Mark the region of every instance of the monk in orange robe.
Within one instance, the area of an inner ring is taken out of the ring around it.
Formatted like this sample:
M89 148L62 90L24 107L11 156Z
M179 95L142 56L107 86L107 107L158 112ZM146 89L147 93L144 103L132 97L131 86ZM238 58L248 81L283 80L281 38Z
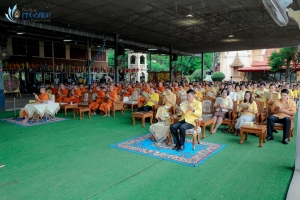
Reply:
M175 82L174 87L172 87L173 92L178 92L180 89L177 82L176 84Z
M40 93L42 94L38 95L34 93L33 93L35 97L35 103L43 103L43 101L45 101L49 100L49 96L46 92L45 88L40 88ZM24 110L23 109L23 114L25 118L23 121L23 124L26 124L28 122L29 118L28 113Z
M96 88L97 84L96 82L93 82L91 86L90 92L96 92Z
M123 92L122 91L122 86L118 83L116 83L117 91L119 93Z
M76 84L74 87L73 93L72 91L71 93L71 97L69 98L64 98L63 102L68 103L70 103L72 100L72 103L78 103L80 102L80 98L82 95L82 93L80 89Z
M51 91L52 94L55 95L58 93L58 89L57 88L56 89L54 85L50 85Z
M128 88L127 91L124 92L124 96L127 97L131 96L132 95L134 90L133 89L130 84L129 86L128 84Z
M116 92L114 91L114 87L111 85L109 88L108 92L105 96L104 102L101 104L99 109L102 111L106 112L105 113L104 117L110 117L110 110L113 105L113 103L118 101L118 96Z
M86 89L83 84L80 84L80 89L82 93L86 92Z
M95 97L96 97L96 101L90 104L89 107L91 109L92 113L90 114L95 115L96 115L96 110L99 109L99 108L105 97L105 92L101 89L100 88L98 85L96 88L97 93Z
M64 98L68 97L69 93L69 90L65 88L66 87L62 84L61 83L60 88L57 94L57 99L56 97L55 102L63 102Z
M138 100L138 107L140 107L144 106L146 99L146 98L142 96L143 97L138 98L137 102ZM143 91L149 94L150 94L150 86L147 82L146 87Z
M161 94L165 91L165 88L162 84L162 82L159 82L158 88L155 90L155 92Z

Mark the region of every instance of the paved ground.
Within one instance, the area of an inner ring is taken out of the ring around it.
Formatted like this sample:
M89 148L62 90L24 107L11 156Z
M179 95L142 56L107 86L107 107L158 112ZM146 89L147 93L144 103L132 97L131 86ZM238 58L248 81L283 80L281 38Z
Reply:
M19 110L25 106L29 101L30 100L34 100L34 96L31 94L22 94L22 97L16 97L16 95L10 94L5 94L5 111L10 111L14 110L14 97L15 99L15 106L16 110Z

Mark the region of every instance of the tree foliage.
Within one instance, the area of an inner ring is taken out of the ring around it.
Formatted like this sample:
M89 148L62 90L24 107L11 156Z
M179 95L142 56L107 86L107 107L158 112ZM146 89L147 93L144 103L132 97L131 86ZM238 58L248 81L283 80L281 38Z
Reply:
M299 63L300 62L299 53L297 50L297 47L285 47L287 48L282 48L278 51L280 52L274 51L272 52L268 59L268 63L270 67L271 65L271 71L277 72L278 71L282 69L285 69L285 80L287 81L289 78L291 74L291 73L295 71L297 66Z
M196 81L200 81L202 77L202 73L200 72L203 70L200 69L198 69L194 71L190 77L191 80ZM204 73L204 79L205 77L205 71Z
M191 56L178 56L178 60L172 62L172 70L178 71L182 71L184 75L189 75L193 74L196 70L203 68L202 67L201 57ZM169 71L170 61L169 55L167 55L151 54L151 62L150 60L150 56L148 53L147 58L147 60L148 70L153 72L168 71ZM205 53L204 56L204 71L208 69L211 69L213 64L213 53ZM124 56L118 56L119 66L120 70L128 67L128 52L126 51ZM109 48L108 53L108 65L110 66L114 66L114 50ZM217 56L215 59L218 60Z
M211 77L211 79L215 82L220 82L224 80L225 78L225 74L222 72L214 72Z

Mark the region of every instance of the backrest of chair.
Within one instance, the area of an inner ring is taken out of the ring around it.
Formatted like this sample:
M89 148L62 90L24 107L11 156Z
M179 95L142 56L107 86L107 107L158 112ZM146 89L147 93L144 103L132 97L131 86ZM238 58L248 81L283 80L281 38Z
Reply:
M123 102L123 98L124 98L123 94L118 94L118 102Z
M237 106L239 103L239 101L233 101L233 107L232 111L236 113L237 111Z
M205 114L212 114L214 112L214 108L213 108L215 101L215 99L211 97L207 96L205 97L203 97L202 100L202 113Z
M90 92L90 99L93 101L97 100L96 99L96 92L92 92L91 94Z
M164 97L163 95L159 94L159 100L158 105L163 105L163 101Z
M181 103L181 96L180 95L176 95L176 105L178 105L178 107Z
M271 115L272 115L271 108L273 104L273 102L272 101L268 101L266 104L266 115L267 117Z
M80 101L83 102L88 102L90 99L90 93L88 92L84 92L82 96L80 97Z
M253 100L256 102L258 113L264 113L264 102L257 100Z

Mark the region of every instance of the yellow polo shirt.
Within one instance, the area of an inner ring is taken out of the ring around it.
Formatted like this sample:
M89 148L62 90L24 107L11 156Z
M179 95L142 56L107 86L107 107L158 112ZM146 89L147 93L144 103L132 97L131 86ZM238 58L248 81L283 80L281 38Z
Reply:
M159 95L156 93L151 94L149 95L151 100L157 101L158 103L159 99ZM156 104L151 101L147 101L145 105L146 106L152 106Z

